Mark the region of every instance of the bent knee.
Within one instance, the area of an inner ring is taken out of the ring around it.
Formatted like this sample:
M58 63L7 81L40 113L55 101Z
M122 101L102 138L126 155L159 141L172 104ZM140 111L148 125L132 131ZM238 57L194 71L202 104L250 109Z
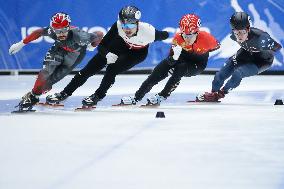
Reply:
M232 79L235 80L242 80L243 76L244 78L242 71L240 70L236 70L232 75Z
M225 78L225 75L220 72L217 72L214 78L214 80L221 81L225 80L226 76Z

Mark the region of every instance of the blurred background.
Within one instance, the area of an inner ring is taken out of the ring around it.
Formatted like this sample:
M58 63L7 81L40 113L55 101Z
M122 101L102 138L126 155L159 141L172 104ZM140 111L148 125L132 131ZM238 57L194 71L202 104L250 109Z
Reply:
M42 37L26 46L19 52L12 56L8 54L8 50L11 45L23 39L33 31L39 27L43 27L48 26L50 17L56 12L61 11L68 13L71 17L73 25L90 32L99 30L105 33L114 22L116 22L118 13L123 6L128 5L136 5L142 12L142 16L141 21L150 23L156 28L160 30L165 30L170 32L170 38L162 42L153 43L150 47L147 59L142 63L136 66L133 70L150 70L167 55L172 37L177 30L179 20L184 14L191 13L196 13L201 17L202 29L211 32L221 43L221 49L210 54L207 71L216 71L223 65L226 59L235 53L240 46L229 38L230 33L229 18L236 11L245 11L251 16L252 26L263 30L267 32L284 47L284 0L188 0L118 0L86 0L82 1L70 0L10 0L8 1L0 0L1 5L0 10L0 72L20 71L22 72L37 71L42 68L42 61L46 52L50 47L53 41L47 37ZM284 73L284 49L277 53L272 68L268 71L271 73ZM83 67L96 52L88 52L83 62L77 68L77 70Z

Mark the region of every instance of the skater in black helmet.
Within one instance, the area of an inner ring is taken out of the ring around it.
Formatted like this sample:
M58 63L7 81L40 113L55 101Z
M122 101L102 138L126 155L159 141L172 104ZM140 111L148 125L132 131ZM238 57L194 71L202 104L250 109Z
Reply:
M250 27L250 22L248 13L243 12L237 12L232 15L230 19L230 23L232 31L231 39L237 42L241 47L236 53L236 54L229 58L225 64L218 73L217 72L212 83L212 88L211 92L206 92L196 97L196 101L202 101L215 102L224 97L231 90L239 86L243 78L253 76L258 74L270 68L273 62L275 52L279 51L282 48L281 45L271 38L269 34L261 30L256 28ZM224 85L224 81L230 77L230 78Z
M102 100L105 97L108 90L115 82L115 78L118 74L123 72L142 62L147 57L149 44L155 41L159 41L167 39L169 35L167 31L157 31L152 25L140 21L141 13L137 7L133 6L126 6L120 10L117 21L112 26L101 42L98 47L98 52L79 73L76 74L70 83L66 86L62 92L47 97L47 101L51 103L59 102L72 95L75 90L86 82L88 78L97 73L106 66L106 71L99 87L92 95L83 99L82 104L87 107L96 105L98 101Z
M87 50L93 50L99 43L103 37L103 33L98 31L94 33L88 33L84 31L74 27L70 26L71 20L70 16L65 13L60 12L52 15L50 22L50 26L39 29L33 32L28 36L24 39L19 42L12 45L9 50L9 54L14 54L21 50L24 46L30 42L35 40L42 36L48 36L55 40L54 44L47 52L43 62L43 69L39 73L36 81L32 90L22 97L22 99L19 104L19 110L30 110L35 104L39 102L39 96L44 93L50 90L54 84L63 78L69 73L81 62L85 55Z

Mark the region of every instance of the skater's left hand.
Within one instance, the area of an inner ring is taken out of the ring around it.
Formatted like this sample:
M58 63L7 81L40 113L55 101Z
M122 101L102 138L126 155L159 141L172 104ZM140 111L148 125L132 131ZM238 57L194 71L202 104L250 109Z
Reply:
M97 46L93 46L91 43L87 45L87 50L90 51L94 51L96 47Z
M16 53L22 49L25 45L23 42L23 40L19 42L12 45L11 46L9 49L9 54L11 55Z

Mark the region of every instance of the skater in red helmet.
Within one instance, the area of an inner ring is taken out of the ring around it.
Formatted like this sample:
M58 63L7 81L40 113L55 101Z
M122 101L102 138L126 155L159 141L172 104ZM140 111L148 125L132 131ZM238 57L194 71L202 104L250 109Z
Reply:
M183 76L189 77L198 75L206 68L209 55L209 52L213 51L219 48L219 44L215 37L209 33L204 31L200 31L201 21L199 17L195 14L185 14L181 19L179 23L180 32L176 33L173 40L169 55L156 66L150 76L144 81L140 87L136 92L134 97L131 96L122 98L121 101L122 104L135 104L139 101L151 90L153 86L167 77L170 72L171 75L165 86L162 91L146 100L149 105L159 105L161 101L167 99L170 95L178 86Z
M33 32L28 36L24 39L19 42L12 45L9 50L9 54L14 54L21 50L22 48L30 42L35 40L42 36L48 36L55 40L54 44L52 46L48 51L45 56L43 62L43 69L39 73L32 90L22 97L22 99L19 104L19 110L30 110L35 104L39 102L39 96L51 89L53 84L54 84L63 78L73 70L83 59L86 53L87 48L92 49L98 45L101 40L103 36L103 32L88 33L84 31L74 27L70 27L71 20L70 16L65 13L60 12L53 15L50 20L50 26L39 29Z

